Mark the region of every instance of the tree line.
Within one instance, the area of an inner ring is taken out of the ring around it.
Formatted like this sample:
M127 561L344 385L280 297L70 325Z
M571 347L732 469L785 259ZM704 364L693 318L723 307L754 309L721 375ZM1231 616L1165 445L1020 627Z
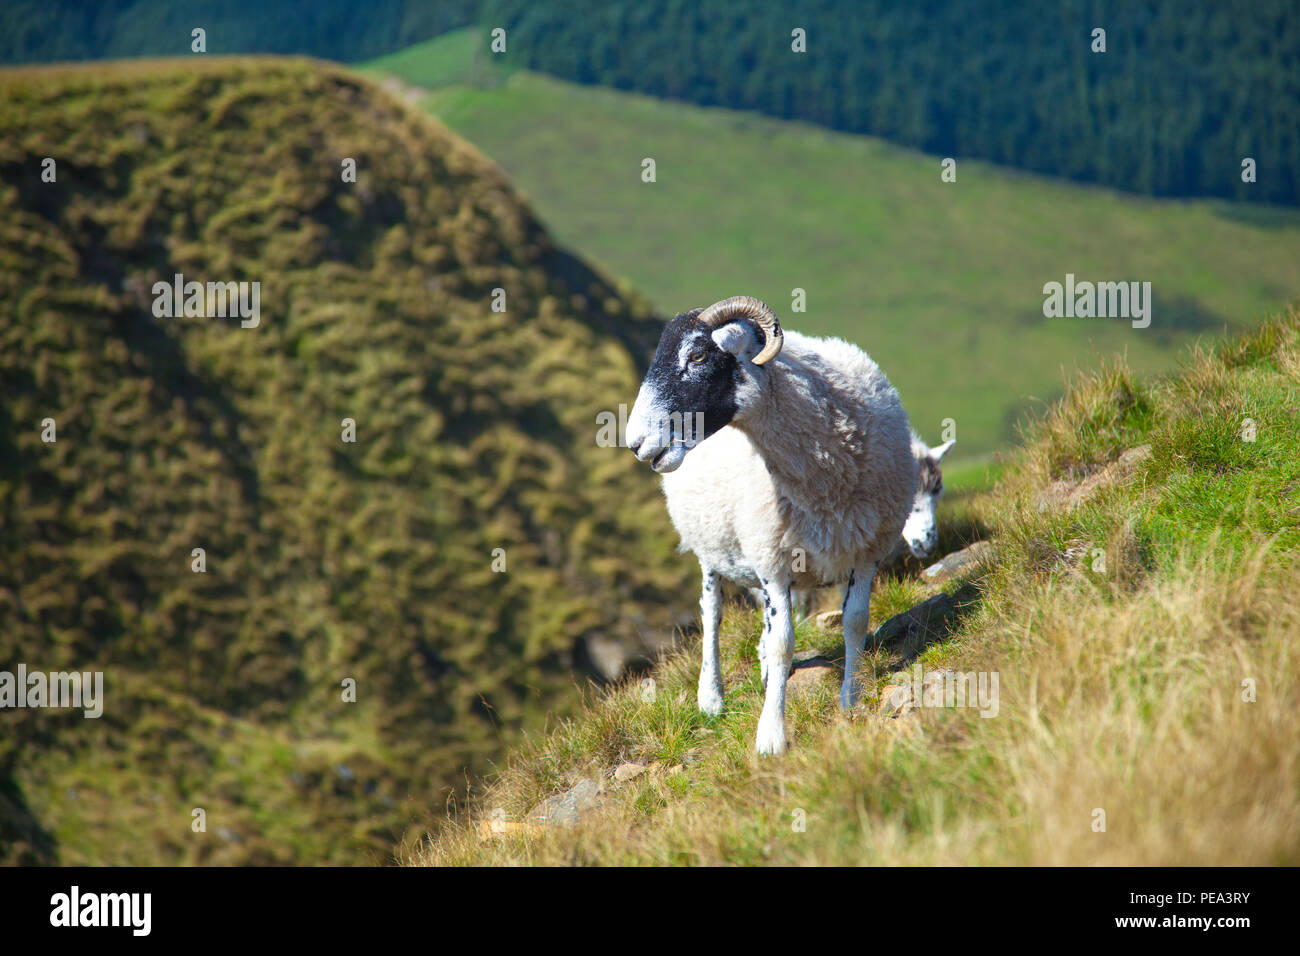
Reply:
M494 0L484 12L484 25L506 27L510 59L564 79L805 121L884 138L940 156L978 158L1034 171L1157 196L1210 196L1293 204L1300 202L1300 11L1291 0L1261 0L1247 4L1201 0L1170 0L1150 4L1024 0L930 0L905 4L868 0L805 0L795 5L752 0L613 0L598 4L576 0ZM1245 160L1254 160L1253 182L1242 176Z

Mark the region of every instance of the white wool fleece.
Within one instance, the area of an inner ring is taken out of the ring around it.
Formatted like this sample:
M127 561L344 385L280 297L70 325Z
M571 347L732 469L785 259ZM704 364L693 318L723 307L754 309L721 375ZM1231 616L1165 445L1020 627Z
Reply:
M881 561L892 551L910 511L918 480L908 419L897 394L874 361L859 348L836 338L818 339L787 330L781 354L761 370L752 404L734 421L692 449L678 469L663 475L663 487L672 521L681 535L683 548L695 553L703 565L746 587L787 579L796 589L844 583L854 567Z

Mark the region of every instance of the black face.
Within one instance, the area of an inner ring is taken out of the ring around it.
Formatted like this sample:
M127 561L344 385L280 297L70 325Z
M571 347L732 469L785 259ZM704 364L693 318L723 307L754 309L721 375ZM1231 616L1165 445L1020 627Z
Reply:
M654 358L645 376L645 383L653 392L657 409L663 414L673 415L673 429L676 434L679 421L688 434L673 435L693 445L715 433L733 420L737 412L736 391L741 374L736 357L718 346L711 337L712 330L695 318L702 310L698 309L678 316L665 327ZM702 415L702 434L699 428Z

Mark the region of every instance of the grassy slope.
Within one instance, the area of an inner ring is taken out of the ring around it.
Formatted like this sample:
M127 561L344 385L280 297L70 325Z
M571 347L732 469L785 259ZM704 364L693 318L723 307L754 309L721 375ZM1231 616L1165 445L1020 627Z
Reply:
M976 162L960 162L955 185L940 182L939 161L871 138L831 133L815 127L560 82L534 73L498 71L471 31L461 31L367 65L437 90L422 101L427 108L501 164L560 239L631 282L668 313L741 292L767 298L791 327L858 341L886 368L925 437L937 442L942 419L957 420L959 459L989 452L1006 441L1028 395L1049 401L1060 393L1065 370L1095 366L1097 355L1126 350L1130 366L1141 373L1168 368L1178 347L1196 333L1219 333L1300 295L1300 212L1252 209L1246 222L1231 204L1153 201L1028 175ZM1071 272L1081 279L1151 280L1156 303L1152 328L1137 332L1120 320L1044 320L1042 287ZM808 313L790 315L792 288L807 290ZM639 174L644 156L657 160L657 183L643 184Z
M414 817L487 762L528 720L574 707L574 659L586 639L664 637L689 605L690 570L665 524L655 480L622 449L597 447L595 415L634 394L640 361L658 333L647 307L556 247L493 165L429 118L340 68L296 60L213 58L0 71L0 668L104 670L107 700L101 720L30 710L0 712L0 862L129 863L361 862L386 857ZM256 330L227 319L153 317L151 285L178 272L201 281L261 281L262 318ZM58 158L57 183L39 181L44 156ZM207 809L207 834L191 832L191 808ZM190 572L193 547L207 549L207 574ZM341 158L357 158L357 183L341 181ZM495 287L508 290L506 314L488 308ZM57 420L57 444L40 441L43 418ZM342 702L342 678L357 680L357 703ZM357 443L340 440L344 417L357 421ZM506 573L492 569L496 547L505 549Z
M756 612L734 607L726 615L723 640L728 708L719 718L702 718L693 705L698 649L682 651L658 668L654 696L635 686L590 702L586 712L513 756L490 789L478 795L474 814L517 820L542 798L588 775L606 781L605 803L578 827L480 839L464 818L406 856L413 863L1142 864L1300 864L1300 603L1300 313L1294 313L1212 353L1192 352L1174 379L1143 381L1117 362L1078 382L1032 431L997 487L945 509L944 524L974 520L987 524L998 551L989 568L947 589L970 600L955 630L920 656L924 666L999 673L1000 711L986 720L971 710L921 708L918 719L882 716L875 695L900 657L885 649L866 660L877 690L849 716L837 711L837 683L828 679L789 708L792 753L760 762L751 751L762 691L754 653L760 621ZM1142 442L1154 452L1129 480L1104 488L1076 510L1036 508L1036 498L1053 480L1086 474ZM929 593L914 577L886 581L872 601L875 624ZM627 758L685 765L682 772L648 774L621 785L608 778L611 768ZM799 628L799 644L835 655L840 637L809 624ZM1063 552L1076 546L1104 549L1105 566L1069 563ZM1258 426L1254 442L1241 440L1246 417ZM1092 830L1097 808L1106 811L1106 832ZM807 815L805 833L791 826L799 808ZM1242 700L1247 678L1255 684L1256 701Z

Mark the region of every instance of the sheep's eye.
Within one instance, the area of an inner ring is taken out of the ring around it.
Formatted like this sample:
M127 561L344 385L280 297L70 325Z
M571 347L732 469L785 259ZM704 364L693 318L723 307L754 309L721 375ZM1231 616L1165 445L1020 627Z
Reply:
M689 357L689 361L694 364L702 363L707 357L707 351L703 350L698 350L691 353Z

